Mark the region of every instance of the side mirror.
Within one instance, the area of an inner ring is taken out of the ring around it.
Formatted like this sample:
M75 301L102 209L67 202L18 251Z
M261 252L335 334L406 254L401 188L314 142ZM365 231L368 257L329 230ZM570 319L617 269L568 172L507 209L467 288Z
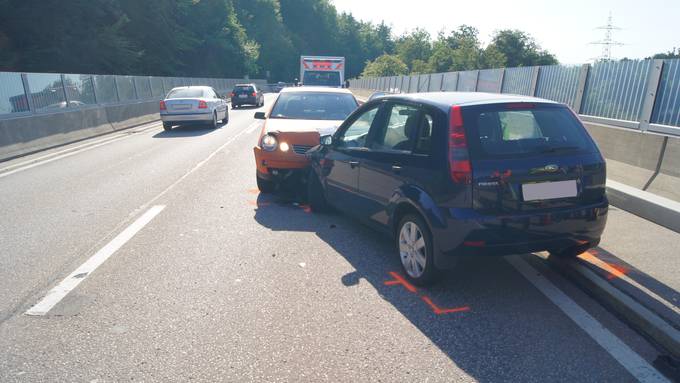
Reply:
M320 137L320 144L323 146L331 146L333 142L333 136L331 135L325 135Z
M266 119L265 112L257 112L254 114L254 118L257 119L264 120Z

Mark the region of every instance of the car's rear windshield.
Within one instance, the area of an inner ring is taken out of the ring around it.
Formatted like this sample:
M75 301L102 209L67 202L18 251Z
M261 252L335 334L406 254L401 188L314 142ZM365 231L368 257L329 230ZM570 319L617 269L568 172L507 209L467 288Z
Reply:
M280 93L270 115L270 118L305 119L314 120L343 120L356 109L357 103L353 95L345 93L300 92Z
M251 86L236 86L234 89L235 92L254 92L254 88Z
M521 103L517 104L498 104L483 106L463 107L463 118L470 147L473 158L504 158L545 154L558 154L595 150L594 145L582 125L566 106L554 104L536 104Z
M340 86L341 84L340 73L336 71L305 71L303 77L303 81L302 81L304 85L323 86Z
M186 88L180 89L173 90L168 94L167 99L184 98L199 98L204 96L204 90L200 88Z

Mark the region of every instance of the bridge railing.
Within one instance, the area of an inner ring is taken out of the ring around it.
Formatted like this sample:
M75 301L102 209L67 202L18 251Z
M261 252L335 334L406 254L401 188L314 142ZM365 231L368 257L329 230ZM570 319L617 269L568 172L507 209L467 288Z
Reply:
M517 94L544 98L568 104L586 121L665 135L680 136L680 59L649 59L614 61L572 66L559 65L475 70L454 72L358 79L350 80L350 87L398 93L410 93L434 91L467 91Z
M231 90L236 83L251 82L261 85L265 84L265 80L253 80L217 78L137 76L41 73L0 72L0 119L18 117L53 112L60 112L98 105L122 104L162 99L172 88L179 86L195 85L212 86L218 93L223 94Z

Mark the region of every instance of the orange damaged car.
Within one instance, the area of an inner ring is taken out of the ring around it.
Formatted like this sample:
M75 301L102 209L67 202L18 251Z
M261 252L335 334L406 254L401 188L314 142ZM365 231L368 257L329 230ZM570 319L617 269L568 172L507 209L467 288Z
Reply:
M356 109L358 104L352 93L348 89L317 87L286 87L280 92L269 113L259 112L255 114L255 118L265 120L257 145L253 148L257 168L256 175L258 189L264 193L273 192L279 184L287 180L306 175L309 163L305 155L306 151L319 144L320 135L333 134L346 117Z

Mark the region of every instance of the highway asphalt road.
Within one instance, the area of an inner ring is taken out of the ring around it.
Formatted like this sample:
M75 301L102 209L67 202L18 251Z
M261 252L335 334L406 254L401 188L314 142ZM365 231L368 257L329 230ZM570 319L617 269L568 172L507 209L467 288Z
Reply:
M398 262L390 241L340 214L317 215L283 195L259 195L256 189L252 148L261 128L251 109L232 110L229 123L217 130L190 128L164 132L158 123L0 164L0 286L0 382L68 381L79 382L156 381L538 381L665 381L652 366L660 352L580 290L548 268L541 258L528 254L504 258L468 258L434 287L421 290L400 284ZM617 233L607 233L610 243Z

